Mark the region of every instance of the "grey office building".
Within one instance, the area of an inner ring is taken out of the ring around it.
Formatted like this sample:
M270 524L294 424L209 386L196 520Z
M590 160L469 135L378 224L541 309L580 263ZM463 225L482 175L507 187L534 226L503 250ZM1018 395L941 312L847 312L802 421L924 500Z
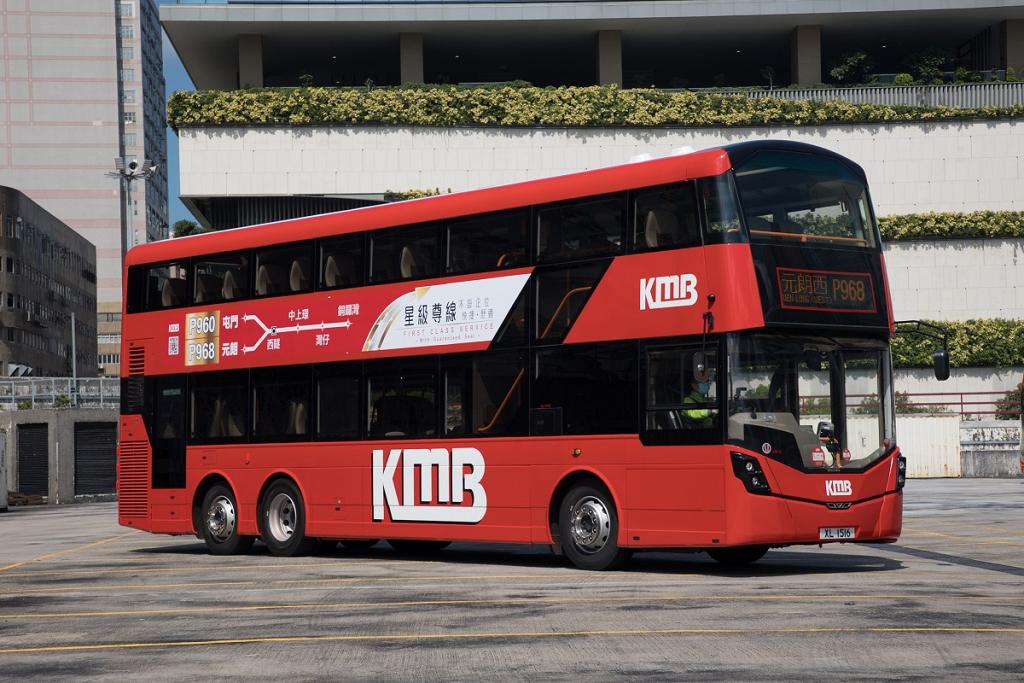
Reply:
M161 166L151 179L134 184L135 243L164 238L167 234L166 134L160 27L156 0L0 0L3 22L0 49L0 165L0 184L18 189L95 246L97 317L100 369L106 374L117 374L120 348L121 262L126 216L125 187L104 173L113 170L115 157L148 158Z

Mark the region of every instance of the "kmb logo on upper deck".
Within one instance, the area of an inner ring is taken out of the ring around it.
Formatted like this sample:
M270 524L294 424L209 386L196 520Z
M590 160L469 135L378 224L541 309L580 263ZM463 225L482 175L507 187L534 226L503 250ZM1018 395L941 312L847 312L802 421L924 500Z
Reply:
M385 463L384 449L373 449L372 454L372 491L373 519L378 522L384 519L385 503L392 521L479 523L487 512L487 497L481 481L485 471L485 464L481 452L474 448L452 448L451 453L445 448L418 449L414 448L403 449L390 449ZM399 498L394 479L400 460L402 465L402 497ZM472 505L462 505L466 491L472 495ZM419 495L417 501L416 490L416 468L419 468ZM436 500L433 492L435 480L437 491ZM456 505L437 505L449 503Z
M697 290L697 278L695 274L684 274L661 276L640 279L640 310L669 308L690 306L696 303L698 297Z
M852 484L850 480L833 480L827 479L825 482L825 487L826 495L835 497L840 496L852 496Z

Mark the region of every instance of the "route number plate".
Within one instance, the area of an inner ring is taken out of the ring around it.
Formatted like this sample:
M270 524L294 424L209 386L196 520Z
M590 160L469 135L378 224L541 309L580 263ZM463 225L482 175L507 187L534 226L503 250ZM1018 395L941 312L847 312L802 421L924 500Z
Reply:
M853 539L855 535L855 527L827 527L825 528L819 528L819 540L842 540Z

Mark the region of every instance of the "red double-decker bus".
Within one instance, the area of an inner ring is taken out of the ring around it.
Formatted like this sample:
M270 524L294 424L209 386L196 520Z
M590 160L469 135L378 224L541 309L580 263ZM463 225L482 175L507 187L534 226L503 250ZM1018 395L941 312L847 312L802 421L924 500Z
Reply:
M637 549L682 548L704 551L723 563L754 562L771 547L834 542L892 542L900 534L905 462L896 445L889 337L894 330L879 237L862 168L828 150L797 143L753 142L581 173L143 245L126 255L121 434L118 467L120 524L159 533L199 535L215 554L242 553L259 537L275 555L300 555L318 542L366 545L385 538L399 550L435 551L453 540L548 544L581 569L614 568Z

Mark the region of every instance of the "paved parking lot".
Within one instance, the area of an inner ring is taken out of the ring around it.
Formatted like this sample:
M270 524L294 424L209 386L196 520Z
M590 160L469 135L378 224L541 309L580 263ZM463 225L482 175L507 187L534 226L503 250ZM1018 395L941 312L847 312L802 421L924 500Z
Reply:
M909 482L904 537L892 546L851 545L774 550L760 563L744 570L725 570L699 554L643 553L620 573L589 573L571 569L540 547L454 545L430 558L400 558L383 543L369 551L287 559L272 558L258 545L250 557L211 557L195 539L155 536L116 527L114 504L21 509L0 516L0 678L119 678L138 675L157 680L208 677L358 680L532 680L565 679L703 680L968 678L1019 680L1024 667L1024 481L939 480Z

